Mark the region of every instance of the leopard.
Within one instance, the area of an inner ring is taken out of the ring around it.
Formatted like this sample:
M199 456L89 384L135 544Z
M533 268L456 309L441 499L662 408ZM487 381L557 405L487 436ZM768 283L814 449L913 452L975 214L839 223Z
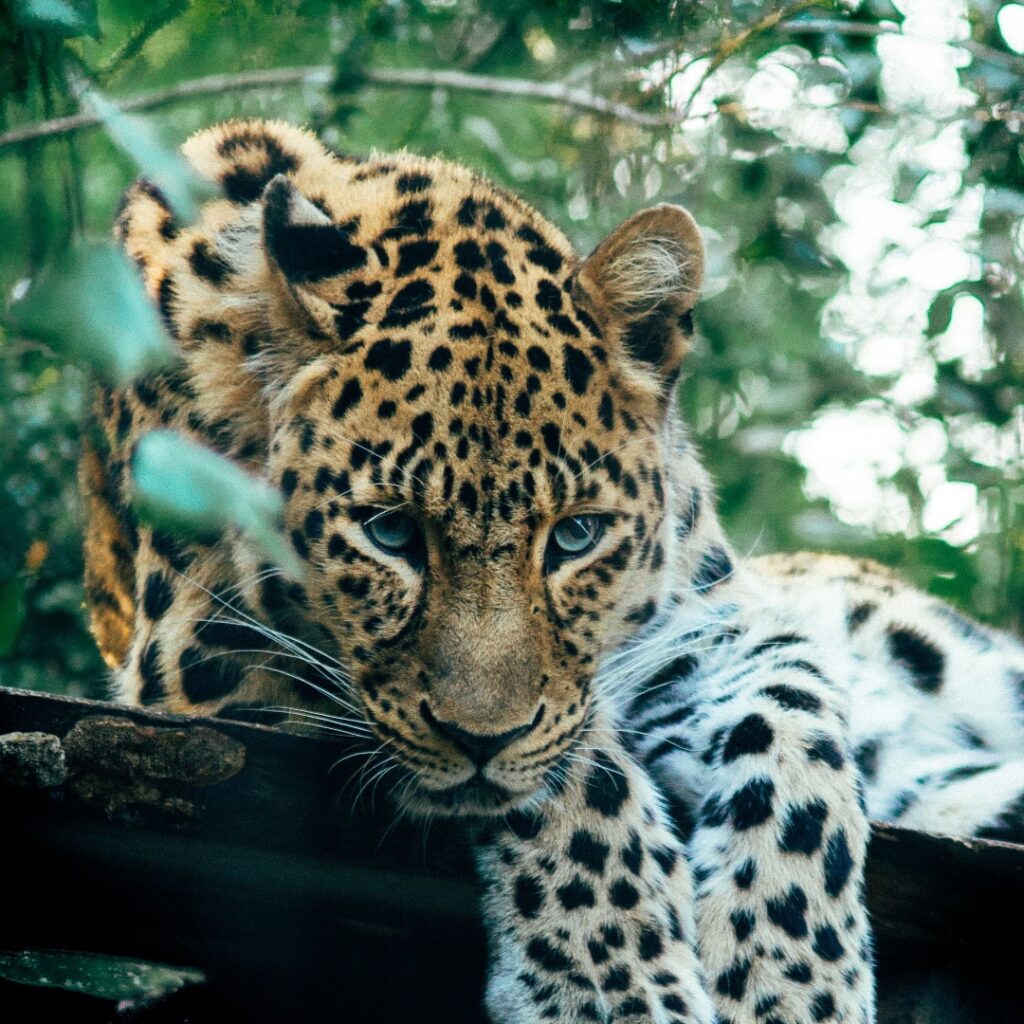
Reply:
M209 718L268 708L378 744L397 782L388 792L406 813L463 821L479 876L490 959L484 1004L495 1023L639 1021L660 1024L865 1024L875 1019L874 953L863 884L870 820L952 834L1019 840L1024 832L1024 648L1017 638L975 621L877 564L836 554L737 556L716 514L714 488L675 399L704 272L702 232L684 207L665 203L635 213L584 257L528 203L458 163L404 152L355 157L332 152L311 133L280 121L234 120L197 133L183 145L184 159L219 191L185 224L157 185L142 178L126 193L114 227L176 347L175 362L121 386L98 386L79 471L86 508L86 585L91 627L122 703ZM234 527L185 537L137 516L131 473L140 438L171 429L280 489L283 533L303 568L296 574L271 563Z

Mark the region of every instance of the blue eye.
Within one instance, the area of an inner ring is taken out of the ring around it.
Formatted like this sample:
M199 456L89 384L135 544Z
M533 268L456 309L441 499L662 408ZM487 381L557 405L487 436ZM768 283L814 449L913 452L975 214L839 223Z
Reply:
M363 522L363 528L369 538L384 551L394 554L405 554L418 547L420 540L420 531L415 519L401 511L387 510L374 512Z
M561 560L580 556L595 547L602 535L605 527L605 522L603 518L593 514L581 514L564 518L555 524L551 531L548 546L549 557Z

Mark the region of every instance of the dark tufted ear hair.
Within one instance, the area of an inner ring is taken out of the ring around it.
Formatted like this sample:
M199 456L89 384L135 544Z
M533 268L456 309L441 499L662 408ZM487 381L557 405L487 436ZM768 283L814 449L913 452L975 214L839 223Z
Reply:
M336 224L316 206L302 195L285 175L277 175L267 185L263 195L263 223L265 248L269 258L291 285L306 285L351 272L364 266L367 260L366 249L351 242L352 227Z
M688 348L692 329L691 311L697 298L703 274L704 250L698 227L690 214L680 206L664 204L636 213L599 244L582 265L577 276L578 300L596 303L608 328L616 328L622 353L627 363L649 379L652 373L660 384L673 379Z

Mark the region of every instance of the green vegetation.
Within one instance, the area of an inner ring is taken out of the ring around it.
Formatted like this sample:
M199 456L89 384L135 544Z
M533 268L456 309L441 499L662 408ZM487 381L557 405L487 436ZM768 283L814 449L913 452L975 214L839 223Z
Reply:
M866 0L856 3L635 0L153 0L14 0L0 9L0 285L8 311L0 344L0 683L99 696L104 673L83 624L75 459L89 373L122 380L159 356L165 343L124 263L106 247L119 194L138 173L178 183L175 202L184 217L202 196L179 173L175 147L193 131L229 116L273 116L309 124L333 147L355 153L402 147L461 160L528 198L586 250L632 211L663 200L687 204L707 231L711 269L681 401L721 489L722 511L742 552L822 547L875 557L984 619L1015 629L1024 620L1024 158L1024 5L993 0ZM264 514L249 526L273 547L274 497L265 495ZM47 122L80 113L93 122L82 126Z

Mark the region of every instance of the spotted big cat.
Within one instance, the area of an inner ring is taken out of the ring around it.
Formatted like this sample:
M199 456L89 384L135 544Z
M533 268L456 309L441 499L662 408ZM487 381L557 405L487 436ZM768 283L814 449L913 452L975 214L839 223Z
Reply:
M407 813L464 817L471 829L491 950L487 1005L494 1021L799 1024L874 1020L873 947L861 888L869 817L942 832L1010 837L1024 830L1023 649L1017 640L977 624L872 563L812 554L738 560L718 523L712 484L676 408L676 380L691 340L704 259L699 228L681 206L660 205L633 215L584 258L531 206L459 165L404 153L360 159L332 154L311 135L281 122L235 121L198 133L183 148L188 161L221 189L193 225L180 224L160 190L143 180L128 190L115 227L178 347L179 361L122 389L101 388L80 472L88 509L86 582L93 630L123 702L210 717L253 706L282 707L376 741L392 768L394 798ZM233 531L188 542L135 520L130 469L137 440L153 429L175 429L281 488L285 532L304 571L288 579Z

